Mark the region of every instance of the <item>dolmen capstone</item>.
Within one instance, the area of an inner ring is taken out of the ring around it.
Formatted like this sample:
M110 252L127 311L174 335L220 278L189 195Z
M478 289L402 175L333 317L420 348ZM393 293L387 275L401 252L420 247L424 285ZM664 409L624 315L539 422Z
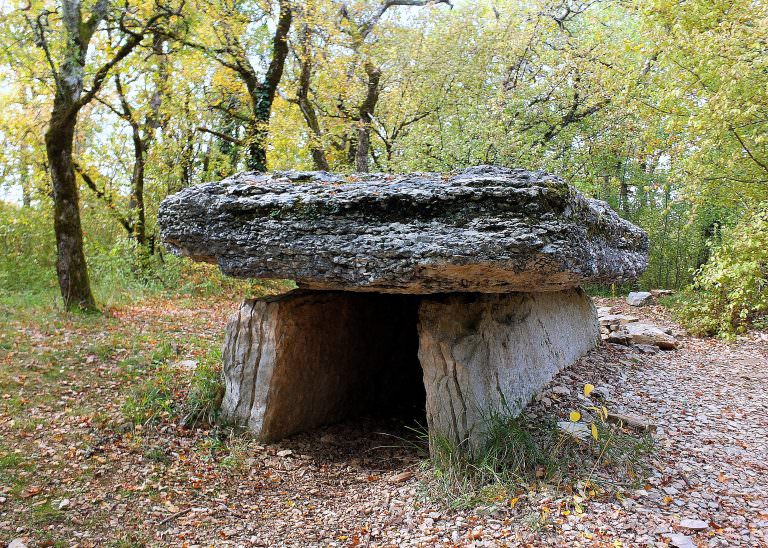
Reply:
M441 438L472 453L482 450L489 416L517 414L560 368L570 365L600 342L600 332L593 303L580 286L633 281L647 267L648 237L641 229L622 219L603 202L588 199L558 177L539 171L480 166L448 174L429 173L340 175L321 172L242 173L221 181L187 188L163 201L158 215L164 242L174 251L195 260L216 263L224 273L235 277L291 279L299 288L282 295L245 301L228 323L223 352L225 394L221 409L225 418L248 427L263 439L272 440L361 413L387 413L424 405L431 439Z

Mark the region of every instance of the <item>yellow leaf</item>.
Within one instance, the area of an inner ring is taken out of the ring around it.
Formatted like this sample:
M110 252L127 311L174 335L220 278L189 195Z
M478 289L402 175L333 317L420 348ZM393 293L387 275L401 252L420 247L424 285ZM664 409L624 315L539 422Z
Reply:
M595 440L598 440L598 432L597 428L594 423L592 424L591 425L591 431L592 435Z
M575 422L579 421L581 417L581 414L577 411L571 411L569 416L570 420L570 421Z
M585 384L584 389L584 394L586 397L590 397L589 396L594 389L595 388L594 385L590 384Z

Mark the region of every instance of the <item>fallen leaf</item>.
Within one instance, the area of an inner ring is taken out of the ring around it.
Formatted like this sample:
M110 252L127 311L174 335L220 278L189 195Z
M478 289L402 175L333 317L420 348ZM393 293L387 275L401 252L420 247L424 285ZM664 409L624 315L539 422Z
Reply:
M396 475L392 477L390 481L393 483L400 483L411 479L414 475L412 471L407 470Z

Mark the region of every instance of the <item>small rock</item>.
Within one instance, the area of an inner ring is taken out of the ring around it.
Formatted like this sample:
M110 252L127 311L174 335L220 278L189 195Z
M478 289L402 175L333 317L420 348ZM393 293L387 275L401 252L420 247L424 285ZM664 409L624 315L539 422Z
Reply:
M612 314L613 309L610 307L597 307L597 310L596 308L598 318L600 318Z
M650 292L652 296L656 298L665 296L669 296L675 293L674 292L673 290L663 289L652 289L648 292Z
M581 441L588 440L591 436L591 430L584 424L579 422L559 421L557 424L558 428L563 432Z
M620 331L611 332L607 339L608 342L621 345L629 345L631 342L631 338L626 332Z
M564 396L568 396L571 394L571 390L567 387L562 385L556 385L550 389L550 393Z
M400 483L411 479L414 475L413 471L407 470L392 477L390 481L393 483Z
M659 353L659 348L653 345L643 344L637 344L633 346L641 353L646 354L653 355Z
M57 506L58 510L63 510L69 507L70 505L70 500L66 498L61 500Z
M679 345L678 341L672 336L661 329L653 325L642 323L632 323L623 325L620 332L628 335L632 343L639 345L654 345L664 350L675 350Z
M681 528L689 529L699 531L704 530L709 528L709 524L705 521L697 519L682 519L679 524Z
M293 453L293 451L289 449L285 449L285 450L278 451L277 454L278 457L287 457L292 455Z
M653 299L653 295L649 292L630 292L626 299L627 303L632 306L644 306L649 304Z
M678 548L696 548L696 546L693 542L691 538L687 536L682 534L672 533L667 533L662 536L670 541L668 545Z
M198 362L195 360L187 359L189 360L182 360L175 365L179 368L188 370L193 371L197 368Z
M638 430L648 430L655 429L655 425L651 421L651 419L642 415L635 413L626 413L608 412L608 420L618 423L621 423L631 428Z
M18 538L13 540L8 544L7 548L27 548L26 544L22 539Z
M607 401L611 399L610 392L609 388L602 386L598 386L593 389L592 395L593 394L599 398Z
M604 326L625 324L638 322L639 318L632 316L620 314L614 314L616 315L611 315L599 317L599 321L600 325Z

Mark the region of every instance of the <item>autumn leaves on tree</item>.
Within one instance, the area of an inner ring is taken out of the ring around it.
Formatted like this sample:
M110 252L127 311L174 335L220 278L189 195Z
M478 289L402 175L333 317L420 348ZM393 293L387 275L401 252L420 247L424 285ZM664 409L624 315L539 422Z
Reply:
M22 188L21 202L28 205L51 201L57 238L60 289L67 307L94 308L84 253L80 213L85 206L105 211L143 254L154 253L157 205L164 196L194 183L220 179L241 170L316 169L335 171L447 171L479 163L538 168L559 174L589 194L605 200L648 231L653 243L647 283L658 287L683 285L709 256L707 241L719 238L720 228L753 214L768 197L765 95L767 9L763 3L724 4L713 0L696 0L681 7L664 2L510 1L450 2L443 0L137 0L24 0L0 10L0 33L5 38L1 68L7 85L0 91L0 130L8 144L0 153L4 182Z

